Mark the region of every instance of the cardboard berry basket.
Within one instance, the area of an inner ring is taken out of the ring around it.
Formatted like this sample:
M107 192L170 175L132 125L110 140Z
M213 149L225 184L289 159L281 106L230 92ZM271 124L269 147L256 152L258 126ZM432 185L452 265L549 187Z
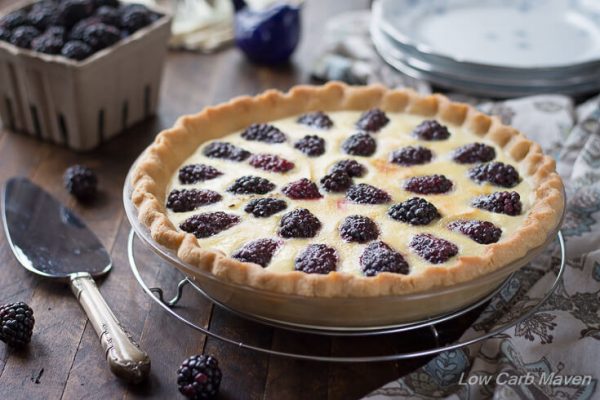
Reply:
M74 61L61 56L49 55L17 47L9 43L0 41L0 117L4 127L13 131L27 133L40 139L62 145L78 151L89 150L156 112L160 86L170 32L171 17L164 9L150 8L163 15L147 27L143 28L113 45L96 53L81 61Z

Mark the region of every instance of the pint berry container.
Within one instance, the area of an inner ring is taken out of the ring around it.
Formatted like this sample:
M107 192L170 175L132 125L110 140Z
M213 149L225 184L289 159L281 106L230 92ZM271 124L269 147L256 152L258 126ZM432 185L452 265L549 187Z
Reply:
M171 17L165 10L150 8L162 16L152 23L129 36L81 61L71 60L61 56L49 55L17 47L0 40L0 117L4 127L13 131L26 133L40 139L62 145L78 151L90 150L136 123L155 113L170 32Z

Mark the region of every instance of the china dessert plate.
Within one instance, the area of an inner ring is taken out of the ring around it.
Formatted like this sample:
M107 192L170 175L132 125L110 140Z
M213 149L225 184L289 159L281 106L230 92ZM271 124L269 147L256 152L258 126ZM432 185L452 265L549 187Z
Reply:
M512 272L541 250L558 228L564 208L563 186L552 159L516 130L464 104L454 103L440 95L420 96L409 90L390 90L380 86L352 87L335 82L322 86L298 86L285 93L270 91L255 97L242 97L179 119L173 128L162 131L131 169L126 196L137 210L136 224L148 231L152 245L171 252L178 261L173 264L194 279L209 296L235 310L263 318L292 323L329 326L379 326L433 317L470 304L491 292Z
M421 52L461 62L468 62L482 65L512 68L562 68L600 60L600 8L596 2L585 0L555 0L551 1L515 0L448 0L441 2L417 2L410 0L379 0L377 13L381 15L382 29L404 44L416 48Z

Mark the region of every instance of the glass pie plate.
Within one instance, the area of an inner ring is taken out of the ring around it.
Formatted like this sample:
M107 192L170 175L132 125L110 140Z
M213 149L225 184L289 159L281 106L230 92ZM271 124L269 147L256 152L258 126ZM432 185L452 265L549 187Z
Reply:
M157 254L183 273L212 301L236 313L251 319L274 323L280 326L321 330L359 331L389 329L418 324L440 318L482 301L494 293L512 273L528 263L541 253L555 239L563 219L550 234L544 244L532 250L522 258L479 278L448 287L441 287L417 293L372 297L313 297L284 294L262 290L221 280L217 277L179 259L174 251L160 245L153 240L147 227L141 224L137 217L138 213L131 200L132 190L131 179L137 160L132 166L126 178L123 194L125 211L133 230L139 239Z

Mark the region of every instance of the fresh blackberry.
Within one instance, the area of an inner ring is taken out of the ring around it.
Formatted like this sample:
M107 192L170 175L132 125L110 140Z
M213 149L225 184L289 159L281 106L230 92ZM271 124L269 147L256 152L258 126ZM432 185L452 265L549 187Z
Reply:
M93 3L96 8L105 7L107 7L118 8L120 4L119 5L119 0L92 0Z
M331 169L332 173L340 171L345 172L351 177L362 177L367 171L366 167L362 164L354 160L350 159L345 160L337 161Z
M90 0L63 0L59 3L58 10L58 20L63 25L69 28L76 24L79 21L90 16L94 10L94 6Z
M179 170L178 176L180 184L192 184L208 180L214 179L224 174L217 169L209 165L203 164L190 164L183 167Z
M42 53L49 54L59 54L64 46L64 42L61 37L45 34L37 37L31 41L31 49Z
M197 214L190 217L180 224L180 227L183 231L194 234L198 238L204 238L212 236L230 228L240 222L240 217L236 215L226 213L219 211L215 212L212 212Z
M284 214L281 220L278 233L281 237L288 238L311 238L315 236L321 227L321 223L317 217L312 214L309 210L302 208L298 208Z
M286 209L288 204L283 200L274 198L260 198L258 199L254 199L249 202L244 209L244 211L251 214L255 217L260 218L266 218L271 216Z
M339 228L340 235L343 240L347 242L365 243L376 239L379 235L379 230L376 223L369 218L361 215L352 215L345 218Z
M246 175L236 179L234 183L227 188L227 191L236 194L265 194L271 191L275 188L275 184L264 178L257 176L250 175Z
M56 37L60 38L64 40L66 36L66 31L64 27L58 26L50 26L44 33L44 35L47 35Z
M252 124L240 135L245 139L251 141L257 141L265 143L273 144L278 143L282 143L286 141L286 137L284 133L274 126L269 124Z
M492 146L486 145L482 143L471 143L460 147L453 152L453 160L460 164L464 164L481 162L485 162L493 160L496 156L495 150Z
M347 173L342 171L330 173L321 178L320 182L322 187L329 192L345 192L352 184L352 179Z
M201 206L215 203L221 200L222 196L218 193L214 191L205 189L173 189L169 195L167 200L166 207L176 212L185 212L192 211Z
M428 163L433 159L433 154L431 150L427 148L420 146L412 147L414 146L407 146L391 153L388 160L392 163L401 165L406 166L419 165Z
M316 111L302 115L297 120L298 123L319 129L329 129L333 126L333 122L328 115L320 111Z
M502 230L490 222L477 220L458 220L451 222L448 226L449 229L459 232L470 237L471 239L480 244L489 244L498 242L501 236Z
M324 244L311 244L304 249L295 259L295 270L313 274L327 274L333 271L335 271L338 260L338 256L335 249Z
M392 206L388 211L388 215L395 220L418 226L423 225L427 225L436 219L441 217L436 207L425 199L414 197L403 202Z
M120 20L120 26L130 34L135 32L149 25L152 21L150 13L148 9L142 9L136 8L122 12Z
M94 15L96 17L100 20L99 21L105 24L116 27L120 27L121 16L118 10L112 7L106 6L102 6L97 9Z
M375 276L380 273L385 272L404 274L409 274L409 267L402 255L380 240L369 244L365 249L360 257L360 263L364 275L369 276Z
M179 391L187 398L193 400L206 400L215 398L219 390L222 377L222 373L218 365L218 361L215 357L208 355L195 355L186 359L179 368L177 372L177 382Z
M319 191L317 185L313 182L306 178L302 178L300 179L289 183L282 188L282 192L287 196L292 199L308 200L317 199L321 198L322 196Z
M295 167L294 163L276 155L272 154L259 154L251 156L249 162L253 167L272 172L284 173L289 171Z
M61 55L71 59L80 61L90 56L93 52L92 48L85 43L81 41L75 40L71 40L66 42L61 51Z
M377 132L389 123L389 119L386 115L382 110L377 108L372 109L362 114L359 120L357 121L356 126L359 129L370 132Z
M29 25L30 24L27 13L23 10L18 10L10 13L1 17L0 18L0 26L8 30L13 30L21 26Z
M89 45L96 51L109 47L120 40L120 32L118 28L101 23L89 25L83 32L83 41Z
M448 139L450 137L450 133L446 126L442 125L434 120L425 120L420 124L413 130L412 135L422 140L431 141L436 141Z
M0 340L13 347L22 347L30 342L35 321L33 314L33 310L24 302L19 302L0 306Z
M342 150L346 153L351 155L367 157L373 155L376 150L376 142L374 138L367 133L359 132L348 137L342 144Z
M210 158L215 158L224 159L232 161L244 161L252 154L248 151L238 147L226 142L212 142L204 148L203 153L206 156Z
M70 29L69 34L69 40L77 40L84 41L84 33L87 28L92 25L96 24L101 23L100 18L95 16L92 16L79 21Z
M10 40L10 43L16 46L27 49L31 48L31 43L33 39L40 35L40 32L35 28L31 26L20 26L15 29L12 32Z
M57 8L55 4L47 2L42 2L34 4L34 5L27 15L28 22L39 30L43 31L50 26L57 23Z
M419 234L414 236L409 245L417 254L431 263L436 264L443 263L458 253L458 247L454 244L444 239L436 237L430 234Z
M486 181L495 185L510 188L516 186L520 181L520 177L515 168L511 165L500 162L488 162L490 163L479 164L469 169L469 175L471 179L479 183L485 182Z
M325 150L325 140L315 135L306 135L301 139L294 144L294 147L310 157L315 157L324 154Z
M270 239L259 239L246 243L244 246L233 253L232 257L240 261L254 263L264 267L268 265L277 249L281 246L281 241Z
M388 202L392 199L389 194L383 190L375 187L368 184L361 183L361 184L354 185L349 188L346 194L347 199L354 203L363 204L383 204Z
M432 175L413 177L407 180L404 185L404 189L411 192L425 195L432 194L440 194L445 193L451 190L453 186L452 181L448 179L443 175L434 174Z
M12 33L10 30L3 27L0 27L0 40L3 41L9 42L11 37Z
M522 206L519 193L512 191L513 192L504 191L502 192L496 192L486 196L481 196L476 198L472 201L472 205L477 208L483 209L492 212L506 214L511 216L515 216L520 214L522 210Z
M88 201L93 199L97 192L98 179L94 171L90 168L80 165L75 165L68 168L65 172L63 178L66 190L79 200L84 201Z

